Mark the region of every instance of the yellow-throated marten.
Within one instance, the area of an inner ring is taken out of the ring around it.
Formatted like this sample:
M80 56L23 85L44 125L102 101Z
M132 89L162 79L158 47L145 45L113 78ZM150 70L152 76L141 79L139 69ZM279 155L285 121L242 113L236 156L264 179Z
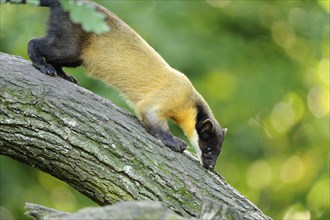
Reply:
M67 12L63 10L58 0L40 0L40 6L50 7L50 15L47 36L30 40L28 44L28 54L34 66L43 73L53 76L57 75L69 81L76 82L74 78L65 74L61 67L73 67L81 65L86 67L90 76L103 80L120 91L135 110L137 115L148 131L173 150L179 152L185 151L187 145L180 139L172 135L166 120L171 119L180 126L196 150L199 158L207 169L213 170L226 132L215 119L206 102L196 90L186 76L173 68L129 26L114 14L105 8L93 2L87 2L107 17L105 19L111 30L102 34L88 33L83 30L80 25L73 24L70 20Z

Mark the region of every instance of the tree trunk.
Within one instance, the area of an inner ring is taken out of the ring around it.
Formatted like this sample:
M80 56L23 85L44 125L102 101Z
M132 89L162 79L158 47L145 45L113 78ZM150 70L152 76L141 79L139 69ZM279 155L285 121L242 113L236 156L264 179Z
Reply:
M0 53L1 64L0 69L0 153L40 169L66 182L102 206L122 200L157 200L184 217L194 217L200 214L202 201L206 200L227 206L238 215L247 219L269 219L258 208L228 184L224 180L220 175L210 172L202 167L194 158L185 153L177 153L164 146L155 138L149 134L135 117L125 110L79 86L57 77L51 77L41 73L34 68L31 63L19 57Z

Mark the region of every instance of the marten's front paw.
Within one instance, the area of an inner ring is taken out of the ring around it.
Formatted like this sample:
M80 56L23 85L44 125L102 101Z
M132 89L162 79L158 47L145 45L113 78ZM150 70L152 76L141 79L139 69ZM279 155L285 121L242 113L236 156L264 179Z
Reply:
M171 150L175 151L176 152L182 152L187 148L187 144L185 142L178 138L174 137L170 139L168 139L163 141L165 145L171 148Z

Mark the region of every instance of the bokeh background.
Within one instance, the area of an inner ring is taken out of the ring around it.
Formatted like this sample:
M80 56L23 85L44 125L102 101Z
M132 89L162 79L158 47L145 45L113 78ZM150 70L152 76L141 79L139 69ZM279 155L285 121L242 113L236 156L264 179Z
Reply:
M208 102L216 117L229 130L216 169L233 186L274 219L329 219L329 61L330 55L329 32L330 28L329 21L330 4L328 0L308 1L303 0L277 1L236 1L114 1L103 0L98 2L113 11L145 38L172 66L185 73ZM66 184L42 172L1 155L0 160L1 168L0 219L26 219L23 208L25 202L34 202L66 211L73 211L86 206L97 205ZM47 9L34 6L0 4L0 48L2 52L23 56L27 58L27 43L30 38L44 35L48 13ZM128 108L124 102L113 89L107 87L101 82L86 77L84 68L67 69L83 86L123 107ZM173 126L175 135L182 136L181 130Z

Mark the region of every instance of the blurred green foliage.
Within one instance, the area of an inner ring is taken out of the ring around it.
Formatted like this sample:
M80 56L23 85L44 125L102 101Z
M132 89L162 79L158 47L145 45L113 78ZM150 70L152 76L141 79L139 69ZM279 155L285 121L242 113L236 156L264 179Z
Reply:
M229 0L215 1L112 1L104 0L98 2L113 11L145 38L172 66L185 73L208 102L215 115L224 127L229 129L216 169L225 177L227 181L274 219L329 219L329 64L330 53L329 33L330 29L329 20L330 5L328 0L308 1L304 0L284 1L233 1ZM34 202L67 211L73 211L93 203L62 182L32 168L2 156L0 160L1 166L1 184L0 205L1 219L24 219L23 208L25 202ZM45 35L45 24L48 14L47 9L29 5L1 5L0 19L0 51L27 57L26 46L29 38ZM66 70L79 80L81 86L85 87L121 106L128 108L116 92L99 81L87 78L83 68ZM173 127L175 135L183 135L178 128Z

